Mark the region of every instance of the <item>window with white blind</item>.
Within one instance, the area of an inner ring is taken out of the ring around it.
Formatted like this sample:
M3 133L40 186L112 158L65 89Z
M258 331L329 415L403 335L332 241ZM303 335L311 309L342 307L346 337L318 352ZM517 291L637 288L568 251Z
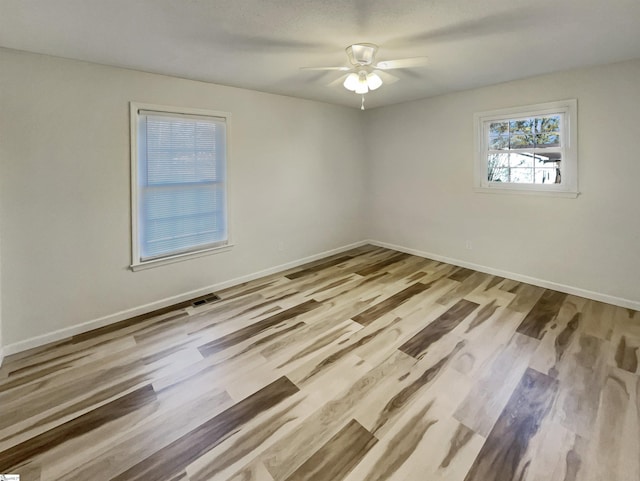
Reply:
M490 192L530 193L577 197L577 100L568 100L480 113L475 115L476 138L476 161L475 176L476 190Z
M227 135L229 114L195 109L183 109L135 103L131 103L132 163L132 195L133 269L156 265L217 251L229 246L227 211Z

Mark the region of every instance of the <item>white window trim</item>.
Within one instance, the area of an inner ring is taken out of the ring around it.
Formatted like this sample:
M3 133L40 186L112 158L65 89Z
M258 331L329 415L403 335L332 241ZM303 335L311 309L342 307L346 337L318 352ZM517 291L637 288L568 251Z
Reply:
M132 259L130 267L132 271L138 271L222 252L228 251L233 247L231 229L231 212L229 203L230 167L230 122L231 114L227 112L202 109L170 106L136 102L130 102L130 112L131 186L131 245ZM177 115L190 115L225 118L226 124L226 144L225 148L226 154L225 202L227 213L226 217L227 243L221 246L204 248L190 252L177 254L151 260L141 261L138 234L138 159L138 111L152 111Z
M577 116L577 99L565 100L482 112L474 114L475 144L474 167L474 191L480 193L498 193L540 195L575 198L578 196ZM498 121L519 117L554 114L555 113L564 113L564 119L561 129L563 155L562 162L562 184L524 184L488 182L487 177L487 144L488 138L486 127L490 121Z

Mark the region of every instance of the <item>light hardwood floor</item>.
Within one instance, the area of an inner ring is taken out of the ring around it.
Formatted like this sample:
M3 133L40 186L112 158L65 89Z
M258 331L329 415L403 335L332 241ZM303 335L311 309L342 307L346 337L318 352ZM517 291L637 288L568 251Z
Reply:
M80 480L384 481L448 480L453 481L640 481L640 313L629 310L373 246L366 246L318 262L218 292L221 300L196 307L184 305L78 336L7 360L0 370L0 473L21 473L21 481Z

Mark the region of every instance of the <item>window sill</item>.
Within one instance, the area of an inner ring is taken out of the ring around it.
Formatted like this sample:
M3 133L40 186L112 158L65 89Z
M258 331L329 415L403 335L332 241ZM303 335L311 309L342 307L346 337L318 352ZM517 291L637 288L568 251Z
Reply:
M130 269L135 272L137 271L144 270L178 262L224 252L231 250L235 246L232 244L227 244L227 245L176 255L148 261L130 264Z
M530 189L522 188L511 188L489 187L475 187L474 191L477 193L500 194L513 194L541 196L571 198L577 198L580 193L572 191L563 191Z

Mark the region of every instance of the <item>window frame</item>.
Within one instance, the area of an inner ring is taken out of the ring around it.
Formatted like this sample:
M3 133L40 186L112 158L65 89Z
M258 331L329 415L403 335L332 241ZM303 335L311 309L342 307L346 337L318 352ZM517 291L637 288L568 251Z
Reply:
M549 102L482 112L474 114L475 147L474 164L474 190L479 193L531 194L574 198L578 196L577 113L577 99L572 99ZM490 123L531 117L562 114L562 121L560 131L562 159L561 164L561 184L535 184L492 182L488 181L488 143L489 139L488 130Z
M130 106L130 151L131 225L131 259L130 270L137 271L227 251L233 247L231 232L231 221L229 201L230 167L230 123L231 113L227 112L196 108L171 106L138 102L131 101ZM176 116L193 116L223 118L225 122L225 186L224 193L225 203L226 243L218 246L199 248L184 252L142 260L140 247L138 170L139 166L139 138L138 134L139 116L139 111L147 111Z

